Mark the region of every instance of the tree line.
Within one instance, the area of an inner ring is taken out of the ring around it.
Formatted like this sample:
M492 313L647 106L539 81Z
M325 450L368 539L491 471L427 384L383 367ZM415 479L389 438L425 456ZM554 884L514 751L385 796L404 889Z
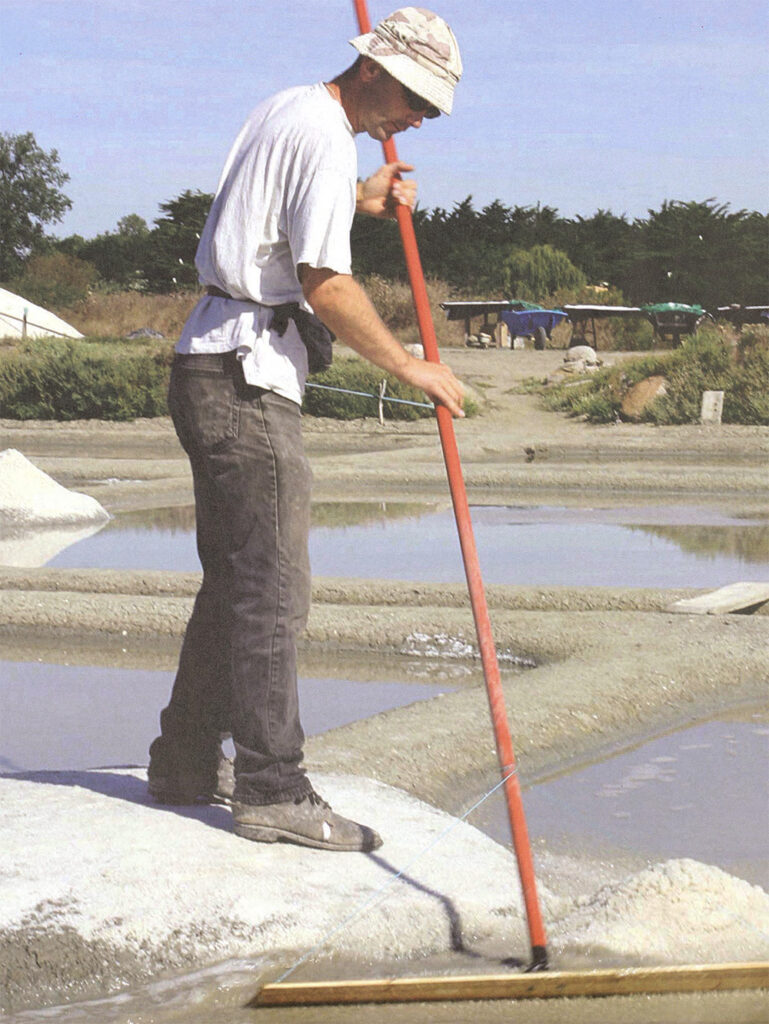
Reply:
M454 297L517 298L539 301L573 301L585 296L588 286L610 287L603 294L635 304L668 301L698 303L710 309L731 303L762 304L769 302L769 214L733 209L711 197L703 201L666 201L646 217L633 219L601 209L588 217L565 218L551 206L507 206L499 199L477 210L470 195L449 209L416 209L414 224L425 274L446 282ZM76 234L59 240L45 234L45 225L59 221L72 203L60 190L69 178L59 167L57 151L43 152L29 133L21 136L0 135L0 280L24 294L21 285L35 275L35 261L48 260L48 277L58 259L59 276L67 277L62 260L68 260L68 279L106 287L164 293L197 288L194 254L213 195L189 190L159 205L160 215L151 226L135 213L122 218L115 229L88 240ZM352 232L353 270L358 274L402 280L406 275L396 224L356 216ZM85 268L77 273L73 261Z

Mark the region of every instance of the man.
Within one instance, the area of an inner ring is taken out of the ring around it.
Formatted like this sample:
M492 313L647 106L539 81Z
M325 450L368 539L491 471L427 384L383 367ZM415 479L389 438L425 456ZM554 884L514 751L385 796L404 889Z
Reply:
M354 65L331 82L287 90L262 103L249 116L228 157L195 260L207 292L192 312L177 346L169 393L170 414L192 466L203 582L186 632L170 703L161 714L161 733L150 748L149 790L160 802L185 803L231 796L235 834L257 841L287 840L324 849L369 851L382 844L374 831L336 814L315 792L302 766L303 734L299 720L296 674L296 641L309 613L310 579L307 549L311 473L301 445L300 402L319 324L306 321L309 311L362 356L446 406L456 416L462 416L462 386L447 367L413 358L390 334L351 275L350 230L355 210L377 216L391 216L396 202L413 203L415 184L397 180L403 163L386 165L364 182L358 182L354 134L364 131L379 142L451 109L453 92L461 73L460 51L447 24L427 10L410 7L394 12L371 32L350 41L360 54ZM231 732L236 749L234 795L231 765L221 756L221 734Z

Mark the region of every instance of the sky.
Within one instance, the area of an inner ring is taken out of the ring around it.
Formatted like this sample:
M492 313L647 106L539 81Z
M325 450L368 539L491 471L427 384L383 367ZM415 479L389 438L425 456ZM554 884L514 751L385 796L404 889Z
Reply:
M496 199L509 206L550 205L566 217L589 216L598 209L640 218L666 200L701 201L713 197L735 209L769 211L769 5L763 0L436 0L431 6L450 23L459 41L464 67L452 114L395 137L400 158L415 164L420 206L449 208L471 194L477 210ZM226 154L248 112L263 98L287 86L331 79L357 55L347 42L358 30L349 0L0 0L0 132L32 132L43 150L55 149L70 179L63 190L74 206L53 233L92 236L116 228L119 218L135 212L150 223L160 215L159 205L188 189L214 192ZM359 170L363 177L381 164L381 146L365 136L358 136ZM373 23L394 10L393 0L368 0Z

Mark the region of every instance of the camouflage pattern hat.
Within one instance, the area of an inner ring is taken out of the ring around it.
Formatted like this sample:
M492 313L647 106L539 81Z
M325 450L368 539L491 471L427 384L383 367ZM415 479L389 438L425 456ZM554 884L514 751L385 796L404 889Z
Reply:
M372 31L349 41L361 54L370 58L379 64L398 81L446 114L451 114L454 89L462 74L462 65L458 45L454 34L444 20L427 9L415 7L405 7L394 12L377 24Z

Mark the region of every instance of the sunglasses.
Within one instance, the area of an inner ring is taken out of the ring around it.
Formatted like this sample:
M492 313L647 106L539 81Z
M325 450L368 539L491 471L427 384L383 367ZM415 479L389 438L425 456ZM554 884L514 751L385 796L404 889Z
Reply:
M400 83L407 104L413 113L420 114L424 117L429 119L433 119L440 116L440 110L421 96Z

